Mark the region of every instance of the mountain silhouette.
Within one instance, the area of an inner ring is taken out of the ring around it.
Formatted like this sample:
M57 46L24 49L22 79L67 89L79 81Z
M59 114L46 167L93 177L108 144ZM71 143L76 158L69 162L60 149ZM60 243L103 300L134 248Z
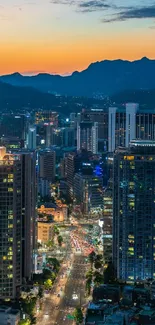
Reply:
M55 93L63 95L72 96L84 96L91 97L97 94L103 94L103 96L109 96L114 94L126 90L135 89L151 89L155 88L155 60L151 60L145 57L141 59L133 62L121 60L116 60L112 61L106 60L100 62L96 62L89 65L87 69L80 72L75 71L72 75L63 77L59 75L52 75L45 73L41 73L37 75L33 76L23 76L19 73L15 73L10 75L1 76L0 80L6 83L16 86L28 87L32 87L44 92Z

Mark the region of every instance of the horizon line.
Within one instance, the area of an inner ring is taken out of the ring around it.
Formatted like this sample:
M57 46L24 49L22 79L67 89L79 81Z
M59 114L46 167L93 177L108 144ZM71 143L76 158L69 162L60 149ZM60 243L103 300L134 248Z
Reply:
M90 63L86 68L79 70L75 70L71 72L65 72L61 74L61 73L56 72L52 72L41 70L34 70L18 72L12 72L0 75L0 77L18 74L24 77L30 77L37 76L41 74L47 74L49 75L65 77L70 76L74 73L76 72L80 72L79 73L86 70L93 64L100 63L106 61L112 62L116 61L131 62L131 63L134 62L140 61L144 59L151 61L155 60L155 59L144 56L145 57L141 57L138 59L132 59L134 60L126 59L119 59L121 58L113 59L104 59L100 61L95 61Z

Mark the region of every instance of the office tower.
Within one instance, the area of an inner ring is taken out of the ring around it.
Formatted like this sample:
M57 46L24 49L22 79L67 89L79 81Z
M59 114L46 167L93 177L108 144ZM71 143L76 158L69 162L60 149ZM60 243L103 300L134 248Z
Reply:
M102 177L101 177L94 175L85 175L82 173L76 173L74 179L74 198L75 204L80 205L82 212L86 215L90 215L88 214L95 215L101 213L103 208L103 193L102 189L103 185Z
M65 160L65 164L66 164L65 168L66 180L67 180L68 196L71 199L73 199L74 181L74 177L75 173L79 171L80 170L81 162L80 156L75 153L69 153Z
M106 110L107 109L100 109L94 108L89 110L83 109L81 115L81 121L85 121L96 122L98 123L98 139L103 140L107 140L108 136L108 114Z
M48 124L55 126L53 127L58 127L58 120L59 114L56 112L52 111L41 110L37 112L36 111L35 118L35 124L39 124L50 123Z
M54 145L62 147L70 147L75 146L75 129L73 128L67 127L63 128L65 127L61 128L53 128L52 131L52 145Z
M21 141L25 142L29 123L29 116L24 114L16 114L6 113L1 115L0 124L0 137L11 138L18 138L19 141Z
M108 185L104 192L103 197L103 226L102 230L103 246L103 253L104 263L107 264L112 260L112 232L113 214L113 207L112 192L112 188L109 183Z
M36 227L36 216L37 194L36 168L36 153L24 150L25 151L17 151L20 156L22 167L22 277L27 278L25 279L31 278L33 271L33 259L34 253L36 249L37 240Z
M155 142L148 140L136 140L130 142L129 148L119 148L114 152L113 186L113 260L115 267L117 270L117 277L121 279L135 281L139 279L155 278L155 189Z
M24 148L25 142L24 144L24 140L22 140L16 137L1 137L0 141L0 145L3 146L4 146L8 149L6 150L19 149Z
M0 299L15 298L16 294L17 288L19 288L22 282L22 216L22 163L19 155L6 154L6 151L4 147L0 147L0 262Z
M70 120L69 118L70 122L70 126L74 128L76 128L77 120L77 115L74 111L73 113L70 113Z
M28 131L28 137L27 144L27 148L31 150L35 150L36 148L36 128L35 126L31 126Z
M50 124L48 122L47 125L45 127L46 132L45 133L46 135L45 140L46 148L49 148L51 145L51 140L52 128Z
M119 146L128 147L130 141L134 139L149 140L155 140L155 109L150 110L138 106L140 105L132 103L128 103L123 107L119 108L115 107L110 107L108 115L108 152L112 152Z
M136 114L138 110L139 106L138 104L132 103L127 103L126 106L126 142L125 144L127 148L131 140L134 140L136 137Z
M71 147L75 146L75 130L74 128L66 127L67 128L62 128L63 138L63 147Z
M39 177L43 179L45 179L51 182L55 180L55 171L56 159L56 155L55 151L47 150L43 150L39 152Z
M99 153L98 152L98 124L97 122L93 123L88 121L84 122L81 122L77 127L77 150L81 150L83 149L91 152L95 154Z

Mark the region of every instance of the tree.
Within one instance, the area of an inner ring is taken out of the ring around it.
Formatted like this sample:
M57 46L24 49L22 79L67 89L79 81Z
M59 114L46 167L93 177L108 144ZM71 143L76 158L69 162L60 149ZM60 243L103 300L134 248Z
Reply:
M94 284L97 286L104 283L103 277L102 273L101 275L98 271L95 271L94 274Z
M19 325L30 325L31 324L29 319L24 319L26 320L20 320L18 324Z
M88 272L86 274L86 279L91 279L92 281L93 273L91 268L89 271L88 269Z
M52 278L52 273L49 269L45 268L44 270L43 268L43 277L45 280L48 279Z
M46 243L46 245L48 248L52 248L53 246L53 242L54 241L50 240Z
M32 316L34 315L35 305L36 307L37 298L35 297L27 297L27 298L21 301L24 312L29 315Z
M96 269L100 269L102 266L102 262L98 260L96 260L94 265Z
M74 315L74 318L76 322L76 324L81 324L83 320L83 314L81 308L82 307L76 307L76 308L73 315Z
M54 235L59 235L59 230L57 226L55 224L53 229L54 231Z
M92 279L90 278L89 277L86 281L86 290L88 294L89 296L90 294L92 282Z
M114 266L112 262L110 262L107 267L104 271L104 283L106 284L110 283L114 283L116 281L115 270Z
M31 316L31 325L35 325L37 322L37 320L35 316Z
M44 282L45 289L49 290L50 288L51 290L52 284L52 280L50 279L48 279L45 281Z
M59 246L61 246L63 241L63 238L60 234L57 238L57 239Z
M44 294L44 291L42 287L39 287L38 296L41 300L42 299Z
M53 265L53 270L57 272L59 271L60 266L60 262L55 258L47 258L47 263L51 265L52 267Z
M94 251L92 251L88 256L89 261L91 265L92 268L94 262L95 262L96 255Z
M103 257L101 254L97 254L96 257L96 261L102 261Z

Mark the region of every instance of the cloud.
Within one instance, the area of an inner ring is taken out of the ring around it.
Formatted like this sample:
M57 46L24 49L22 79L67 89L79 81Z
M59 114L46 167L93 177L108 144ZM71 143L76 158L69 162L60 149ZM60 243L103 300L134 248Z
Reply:
M83 12L91 12L96 11L103 10L111 8L111 5L107 3L103 0L92 0L88 1L81 1L78 6L79 10Z
M106 23L113 22L125 21L131 19L151 19L155 18L155 5L151 5L153 6L143 7L138 7L128 8L128 6L125 10L125 7L121 12L117 14L113 14L109 19L102 19L102 22ZM120 9L122 9L121 6Z
M50 3L55 4L72 5L77 7L77 11L80 12L90 12L104 10L112 7L111 6L111 5L106 2L106 0L72 0L50 0Z

